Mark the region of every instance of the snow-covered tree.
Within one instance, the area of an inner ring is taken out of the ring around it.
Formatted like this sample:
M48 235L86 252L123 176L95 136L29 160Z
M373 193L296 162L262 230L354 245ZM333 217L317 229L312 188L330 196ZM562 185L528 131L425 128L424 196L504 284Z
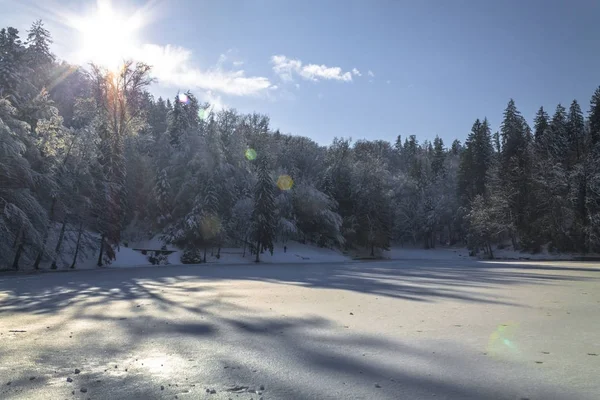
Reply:
M260 253L267 249L273 255L273 244L275 237L276 228L275 213L275 204L274 199L275 185L270 174L268 158L263 154L256 159L257 167L257 180L254 192L254 206L252 216L252 220L254 229L253 238L256 245L256 262L260 262Z

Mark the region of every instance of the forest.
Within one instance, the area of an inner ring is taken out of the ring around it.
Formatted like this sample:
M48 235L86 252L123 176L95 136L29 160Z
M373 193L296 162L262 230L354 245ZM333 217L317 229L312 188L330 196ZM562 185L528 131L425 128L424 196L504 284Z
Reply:
M158 236L184 250L182 262L205 262L206 248L247 247L258 259L262 251L273 251L273 244L293 240L325 247L369 253L374 256L396 244L430 248L450 245L463 246L492 259L496 248L508 246L520 251L600 252L600 88L590 89L591 101L582 107L575 99L550 111L540 108L530 126L511 98L506 105L499 131L493 133L486 116L477 116L464 143L457 140L447 144L440 138L420 141L414 135L398 136L395 143L338 138L325 147L308 138L284 133L271 127L268 115L242 114L233 109L213 110L210 104L200 103L191 91L174 93L171 99L156 98L151 94L152 66L128 60L117 70L109 70L97 65L77 66L58 59L51 51L52 37L39 20L22 37L15 27L0 29L0 269L38 269L44 262L55 268L76 268L79 259L93 250L98 266L111 262L117 247L140 238ZM58 232L60 238L50 246L50 232Z

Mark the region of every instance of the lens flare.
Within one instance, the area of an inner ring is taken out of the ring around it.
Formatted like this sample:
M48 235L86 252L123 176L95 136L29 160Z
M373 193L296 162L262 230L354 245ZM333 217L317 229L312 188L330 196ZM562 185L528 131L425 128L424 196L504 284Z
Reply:
M218 216L214 215L209 215L203 219L200 225L200 229L203 237L207 239L211 239L218 235L221 232L222 228L221 222Z
M209 114L209 110L207 109L202 109L202 108L198 111L198 115L199 119L203 121L207 119Z
M515 342L516 332L518 328L518 324L514 323L506 323L498 326L496 330L490 336L488 344L488 352L493 356L498 356L502 357L518 355L520 352Z
M183 93L181 93L178 95L178 99L180 103L182 103L187 104L189 101L189 99L187 95Z
M256 159L257 155L257 154L255 150L251 148L250 148L245 151L245 157L249 160L251 161Z
M293 185L293 179L288 175L280 175L277 181L277 185L280 190L282 190L286 191L291 189Z

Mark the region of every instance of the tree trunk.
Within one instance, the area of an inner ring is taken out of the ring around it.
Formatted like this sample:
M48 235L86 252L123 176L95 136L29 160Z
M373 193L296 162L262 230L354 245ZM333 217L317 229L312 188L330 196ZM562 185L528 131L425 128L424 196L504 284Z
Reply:
M247 237L245 240L244 238L243 245L243 257L245 257L246 249L246 243Z
M204 249L203 262L205 263L207 262L206 257L207 253L207 249L205 246Z
M15 236L15 239L13 243L12 248L16 248L20 241L22 237L23 232L23 228L22 227L19 229L19 233Z
M260 242L257 242L256 253L256 257L255 261L256 263L260 262L259 256L260 254L259 247L260 249Z
M104 247L104 240L105 236L103 233L101 236L101 243L99 255L98 259L97 266L100 267L104 264L102 264L102 259Z
M51 269L57 269L57 259L60 253L61 249L67 222L67 218L65 217L63 221L57 244L55 248L55 252L52 264L51 265Z
M221 245L219 244L217 253L216 258L219 259L220 259L220 257Z
M54 216L55 208L57 200L58 198L54 197L51 204L50 213L48 224L45 231L42 243L42 246L36 258L33 266L36 270L38 269L45 251L47 240L48 240L49 232L52 226L52 220Z
M78 232L78 234L74 256L72 263L70 267L72 269L74 269L76 264L77 259L80 246L80 242L82 234L83 228L83 223L81 220Z
M18 270L19 270L19 260L23 249L23 245L24 244L20 243L17 249L13 263L13 269Z
M516 238L514 234L515 233L511 233L511 241L513 246L513 250L518 250L518 246Z
M487 243L488 249L490 259L494 259L494 257L491 245L488 241Z
M374 245L372 242L371 247L371 256L374 257Z
M21 229L20 235L19 233L20 238L15 256L12 267L14 268L12 269L18 270L19 268L19 260L21 256L21 254L23 250L23 234Z

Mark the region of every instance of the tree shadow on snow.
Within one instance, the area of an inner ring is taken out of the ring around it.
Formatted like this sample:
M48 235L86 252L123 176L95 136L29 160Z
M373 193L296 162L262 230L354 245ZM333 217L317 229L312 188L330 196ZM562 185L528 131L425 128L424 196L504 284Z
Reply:
M37 338L34 360L10 366L8 360L19 359L0 344L0 375L15 382L9 386L0 381L0 398L25 397L45 384L52 398L71 397L70 392L84 386L92 399L122 398L145 399L172 398L189 399L204 398L206 389L214 389L221 398L233 397L232 388L239 388L247 398L260 398L249 391L265 386L264 398L312 399L317 398L431 398L462 399L567 398L560 388L550 387L534 379L521 379L519 366L485 357L480 351L451 341L451 335L430 343L414 340L393 340L366 334L357 334L331 320L317 316L301 318L263 316L230 293L220 282L246 280L342 290L415 301L455 300L488 304L510 302L485 293L486 289L525 284L553 284L563 280L594 279L598 270L586 270L588 276L569 276L561 270L477 263L459 267L440 262L411 261L338 265L177 266L120 270L85 271L72 274L46 274L25 279L18 276L0 281L0 318L11 315L34 316L39 323L21 336L3 336L4 344ZM61 315L61 326L36 326ZM82 368L82 373L74 377L73 368ZM73 383L65 382L68 375L77 380ZM72 343L65 337L72 331ZM27 380L35 374L37 382Z

